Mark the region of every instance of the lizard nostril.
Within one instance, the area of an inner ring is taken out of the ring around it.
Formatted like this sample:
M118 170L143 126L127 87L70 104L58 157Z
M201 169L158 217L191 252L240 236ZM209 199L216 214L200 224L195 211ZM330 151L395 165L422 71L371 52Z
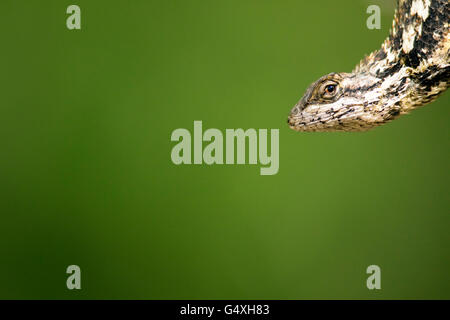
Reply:
M297 115L299 112L299 108L300 107L296 106L291 110L291 115Z

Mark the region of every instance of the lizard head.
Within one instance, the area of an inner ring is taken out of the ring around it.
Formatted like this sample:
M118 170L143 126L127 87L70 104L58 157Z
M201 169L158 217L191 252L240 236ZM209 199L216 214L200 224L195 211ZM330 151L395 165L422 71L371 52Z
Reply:
M302 98L294 107L291 111L288 119L288 123L291 128L297 131L362 131L367 130L380 123L386 120L382 111L380 111L379 106L381 92L381 79L373 76L367 73L331 73L322 77L315 82L311 84Z

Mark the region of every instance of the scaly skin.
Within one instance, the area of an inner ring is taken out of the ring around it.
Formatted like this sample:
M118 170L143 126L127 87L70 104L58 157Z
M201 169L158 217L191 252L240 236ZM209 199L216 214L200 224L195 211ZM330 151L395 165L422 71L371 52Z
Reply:
M416 108L433 101L450 86L450 0L399 0L390 35L380 49L365 57L351 73L330 73L320 78L309 87L303 97L292 109L288 119L289 126L296 131L365 131L389 121Z

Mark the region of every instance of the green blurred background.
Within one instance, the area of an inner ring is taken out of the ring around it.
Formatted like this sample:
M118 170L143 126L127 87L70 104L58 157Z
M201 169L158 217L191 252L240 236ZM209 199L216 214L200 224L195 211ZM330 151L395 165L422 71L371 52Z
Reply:
M298 133L287 128L287 115L311 82L331 71L351 71L363 56L378 48L389 32L395 5L389 1L317 1L283 0L171 1L2 0L0 4L1 65L0 88L0 214L0 298L49 299L293 299L450 298L450 222L448 188L449 172L449 92L434 103L368 133ZM260 176L259 165L174 165L170 158L172 130L179 128L193 129L193 120L203 120L203 128L280 128L280 170L276 176ZM69 31L66 27L66 7L72 3L82 7L82 31ZM366 267L374 263L382 267L381 291L366 289ZM66 268L73 263L82 269L82 291L66 289ZM367 5L376 3L382 8L381 30L366 29Z

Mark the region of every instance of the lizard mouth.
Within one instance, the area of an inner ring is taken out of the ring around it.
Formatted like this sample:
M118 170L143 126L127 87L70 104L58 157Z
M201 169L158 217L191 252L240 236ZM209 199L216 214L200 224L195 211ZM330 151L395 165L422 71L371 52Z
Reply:
M303 104L303 99L293 107L290 112L288 117L287 122L290 128L296 130L296 127L300 126L304 126L306 125L306 121L300 120L305 118L302 114Z
M329 116L325 117L320 117L316 119L311 118L307 119L309 117L304 117L298 114L290 114L287 120L287 122L290 128L296 131L304 132L313 131L323 130L323 129L327 128L326 123L333 119Z
M325 114L321 112L309 113L305 108L304 104L303 99L292 108L288 117L287 122L290 128L296 131L300 131L304 132L309 131L316 131L320 128L326 127L327 121L331 120L330 114Z

